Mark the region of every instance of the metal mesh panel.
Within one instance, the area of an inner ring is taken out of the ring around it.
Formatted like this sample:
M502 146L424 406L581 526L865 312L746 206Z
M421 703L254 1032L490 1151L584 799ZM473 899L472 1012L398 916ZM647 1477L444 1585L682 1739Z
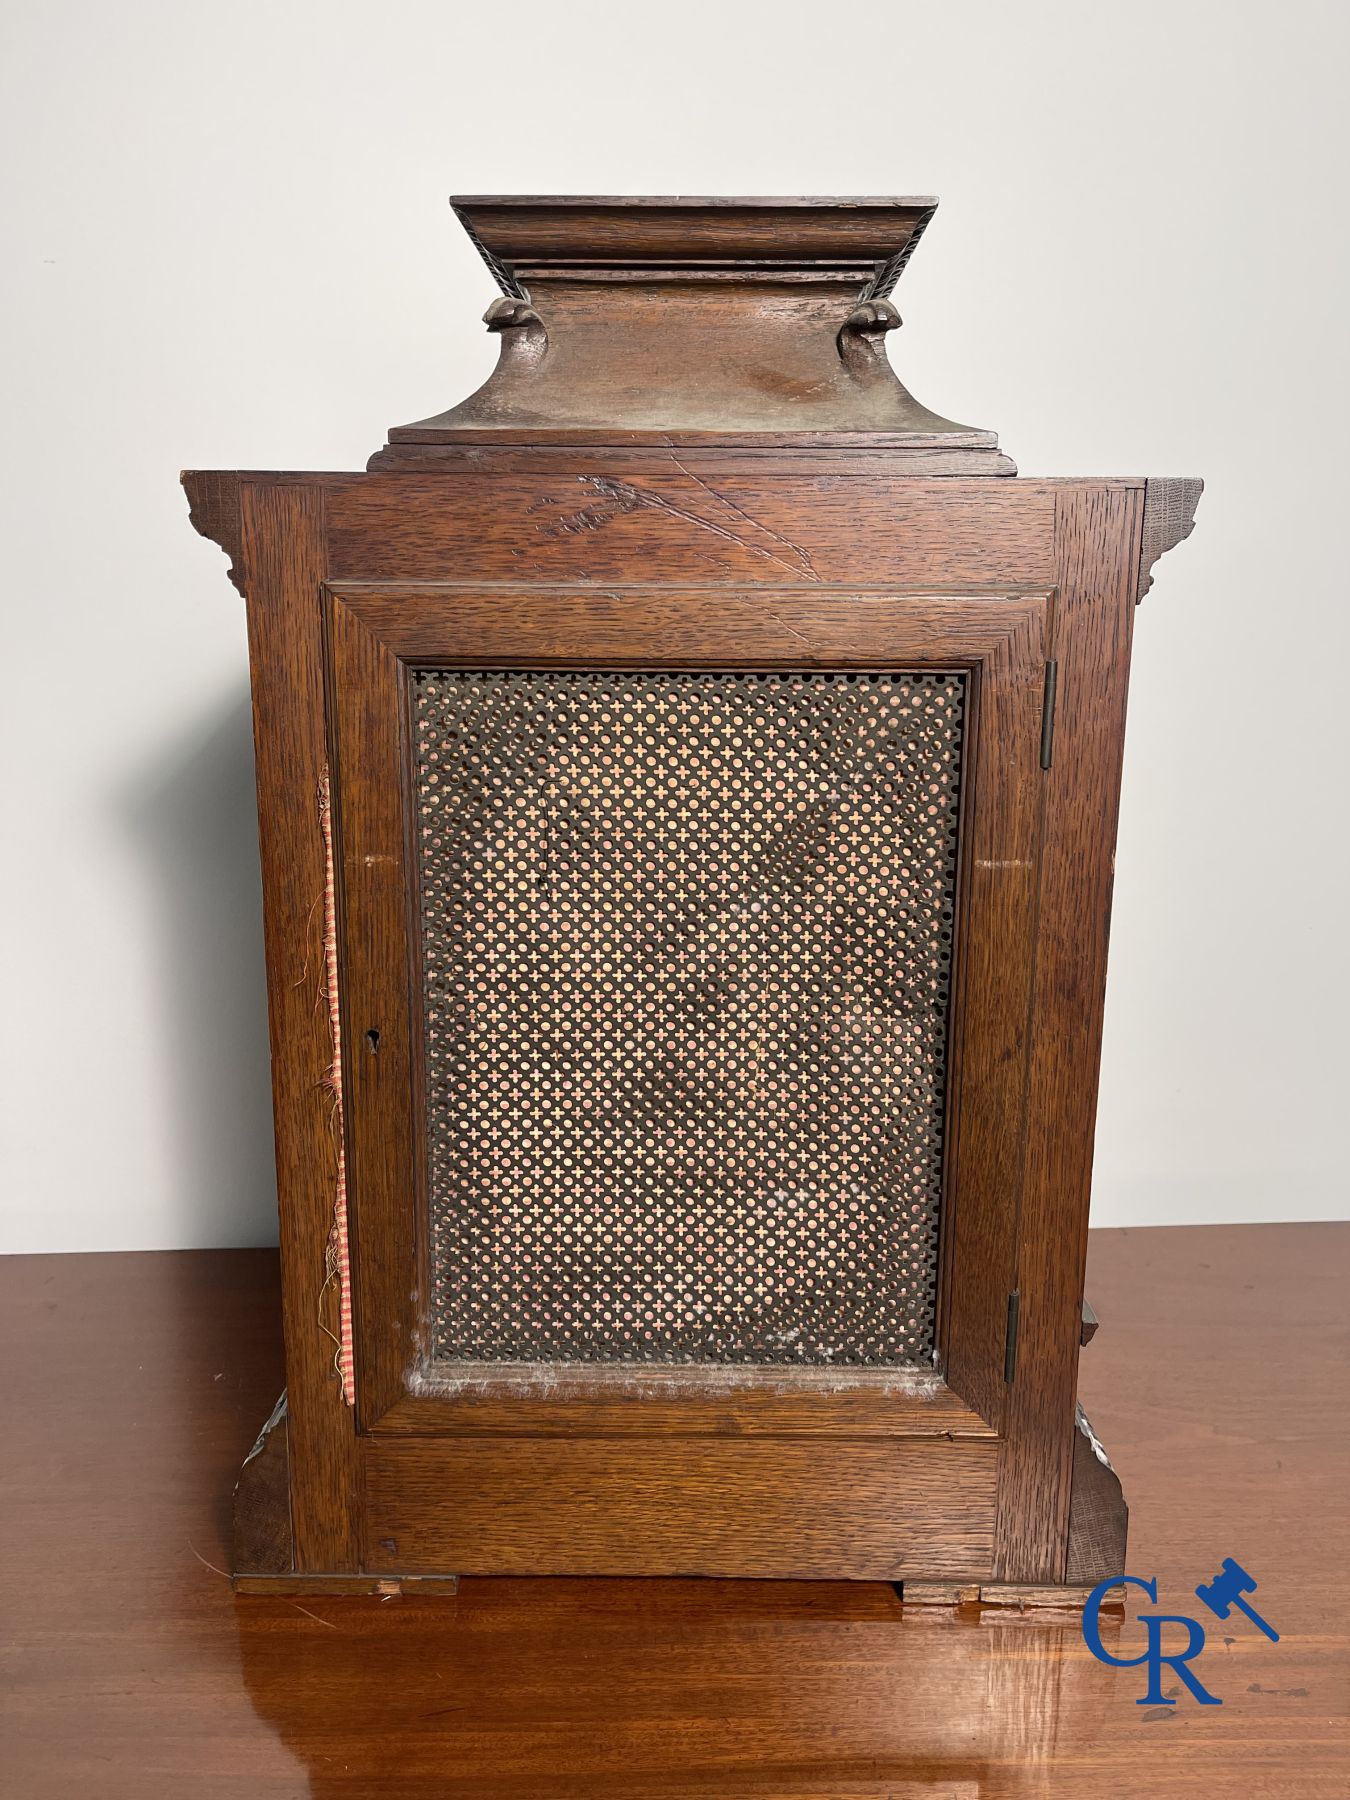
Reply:
M436 1359L544 1362L882 1364L926 1361L932 1353L956 830L966 680L960 675L430 672L414 677L434 1350Z

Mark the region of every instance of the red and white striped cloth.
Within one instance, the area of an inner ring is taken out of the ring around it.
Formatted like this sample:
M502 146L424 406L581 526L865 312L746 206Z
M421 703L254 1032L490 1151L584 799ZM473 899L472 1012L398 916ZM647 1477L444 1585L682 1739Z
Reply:
M332 1124L336 1156L336 1187L332 1228L327 1245L326 1262L328 1278L337 1283L339 1298L339 1325L335 1362L346 1403L353 1406L355 1401L342 1074L335 880L329 775L325 768L320 783L319 808L325 863L323 922L324 990L329 1014L333 1055L325 1082L333 1097Z

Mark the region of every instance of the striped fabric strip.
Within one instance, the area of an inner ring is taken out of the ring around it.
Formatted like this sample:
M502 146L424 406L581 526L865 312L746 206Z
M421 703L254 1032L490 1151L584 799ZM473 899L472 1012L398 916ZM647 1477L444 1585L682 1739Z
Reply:
M353 1406L355 1401L346 1170L341 1051L335 883L329 774L325 767L320 783L319 808L325 860L323 935L325 975L324 985L331 1030L333 1054L325 1082L333 1097L332 1123L336 1158L336 1186L333 1221L326 1254L327 1278L336 1282L339 1295L339 1325L335 1363L346 1403Z

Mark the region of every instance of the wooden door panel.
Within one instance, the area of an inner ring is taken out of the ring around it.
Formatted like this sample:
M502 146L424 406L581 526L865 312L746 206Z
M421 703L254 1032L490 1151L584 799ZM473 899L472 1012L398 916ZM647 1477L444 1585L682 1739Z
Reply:
M336 757L343 935L342 985L360 1429L428 1435L488 1429L583 1431L620 1413L635 1433L783 1431L808 1414L816 1431L986 1434L997 1427L1003 1407L1003 1335L1013 1264L1019 1126L1038 861L1040 724L1051 596L1004 591L965 595L746 589L636 593L344 583L329 589L327 620ZM951 1070L936 1371L868 1370L749 1366L661 1384L647 1367L584 1372L502 1366L432 1363L427 1328L429 1280L418 1014L419 988L407 698L410 669L481 668L966 671L970 686L958 898L958 951L952 1001Z

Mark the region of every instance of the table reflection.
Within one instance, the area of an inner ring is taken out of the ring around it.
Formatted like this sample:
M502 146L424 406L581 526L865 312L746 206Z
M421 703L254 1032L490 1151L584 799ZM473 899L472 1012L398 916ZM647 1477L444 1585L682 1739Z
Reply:
M456 1596L236 1601L242 1668L252 1704L305 1766L316 1798L376 1794L414 1800L453 1794L649 1795L694 1794L1023 1796L1046 1793L1049 1770L1064 1771L1101 1739L1104 1710L1136 1712L1114 1688L1119 1672L1090 1657L1073 1614L906 1606L883 1584L497 1579L465 1581ZM1121 1618L1102 1613L1105 1644L1119 1643Z

